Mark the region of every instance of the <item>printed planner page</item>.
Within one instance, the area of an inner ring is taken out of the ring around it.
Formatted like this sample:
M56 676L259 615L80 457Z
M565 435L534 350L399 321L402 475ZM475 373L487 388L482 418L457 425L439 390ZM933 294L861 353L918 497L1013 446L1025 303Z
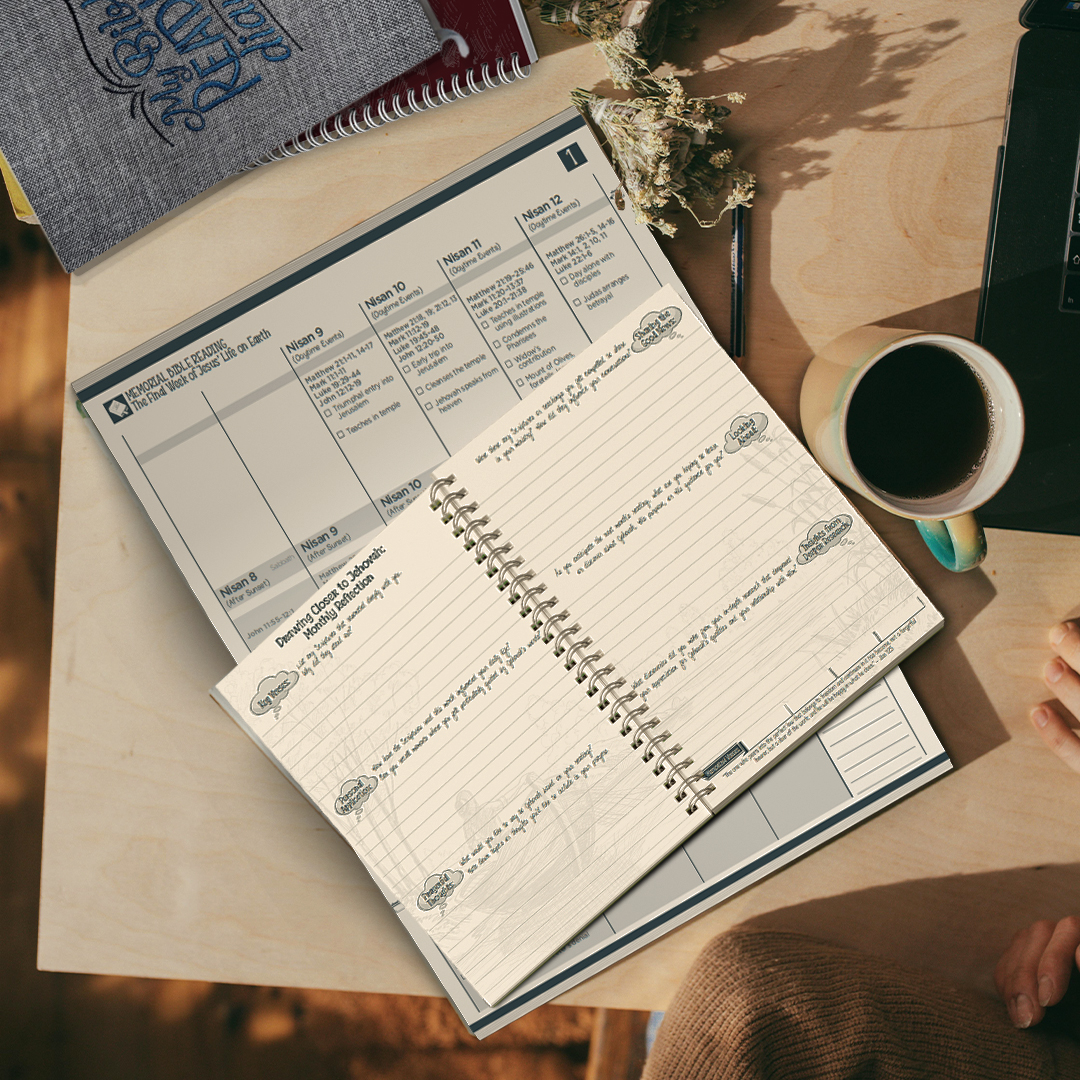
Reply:
M458 482L558 603L609 666L658 733L671 732L665 746L678 763L715 787L706 803L714 810L729 801L941 625L941 617L887 549L675 292L667 287L579 357L572 369L449 462Z
M211 621L237 661L274 634L350 561L371 548L384 527L425 492L444 461L522 400L555 378L578 353L676 276L649 230L610 197L620 184L581 116L573 108L74 384L83 407L119 464Z
M512 606L425 499L386 530L375 547L353 562L218 686L214 696L281 766L345 837L387 893L400 903L487 1001L495 1003L709 818L704 810L688 815L586 693L552 654L552 645Z

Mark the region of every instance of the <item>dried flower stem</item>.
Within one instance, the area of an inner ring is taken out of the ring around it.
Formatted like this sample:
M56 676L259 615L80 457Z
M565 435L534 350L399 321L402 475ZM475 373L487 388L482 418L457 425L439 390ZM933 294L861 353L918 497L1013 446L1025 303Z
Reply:
M635 98L618 102L582 89L571 91L571 100L610 149L614 164L637 219L670 236L677 228L660 215L677 204L690 212L701 227L716 226L726 211L738 205L750 205L756 185L753 174L732 165L732 150L720 147L721 122L731 112L715 98L690 98L678 77L655 77L650 70L657 65L673 20L702 7L713 7L719 0L526 0L527 6L539 6L541 20L589 37L606 59L615 88L635 90ZM726 200L716 216L701 217L693 204L706 204L711 210L722 193ZM722 96L731 103L742 103L743 94L732 93Z
M718 146L722 120L731 113L714 99L690 98L677 77L641 77L640 71L633 84L639 95L629 101L615 101L579 88L571 91L571 100L611 149L612 160L637 219L668 235L675 235L675 226L660 215L675 203L687 210L702 228L716 226L725 212L737 205L750 205L756 184L753 174L732 165L732 151ZM715 216L700 216L694 205L703 203L712 208L725 190L725 202ZM731 103L741 103L744 95L733 93L724 96Z
M630 88L643 66L647 69L659 61L659 54L666 39L670 9L668 0L554 0L545 0L540 6L540 20L556 25L570 27L593 41L606 60L615 86L619 88Z
M579 33L593 41L606 60L615 86L624 89L632 88L642 68L651 69L660 62L660 54L675 21L703 7L714 7L719 0L539 0L539 12L541 20ZM674 31L681 36L687 36L692 32L683 26Z

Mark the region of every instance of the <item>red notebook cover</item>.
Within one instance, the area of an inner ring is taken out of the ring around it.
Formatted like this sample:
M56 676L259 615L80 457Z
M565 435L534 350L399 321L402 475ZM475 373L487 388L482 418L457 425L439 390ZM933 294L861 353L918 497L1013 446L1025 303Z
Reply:
M448 104L527 77L537 56L519 0L426 0L442 47L438 55L401 75L305 133L290 140L254 164L260 164L292 156L347 136L373 129L418 112Z

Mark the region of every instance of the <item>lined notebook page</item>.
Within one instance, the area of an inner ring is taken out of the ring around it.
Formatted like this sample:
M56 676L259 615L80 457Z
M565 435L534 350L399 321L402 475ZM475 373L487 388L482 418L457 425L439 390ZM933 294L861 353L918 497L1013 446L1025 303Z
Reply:
M593 347L575 377L510 413L493 437L477 440L449 463L459 482L515 547L515 551L600 648L682 750L716 787L709 806L719 808L941 625L941 617L886 548L676 294L668 287Z
M216 688L215 696L335 824L391 896L396 896L489 1002L497 1001L691 833L706 814L687 815L551 652L424 500L383 533L374 552L341 571L341 585L320 592L305 616L274 629L279 639L266 642Z

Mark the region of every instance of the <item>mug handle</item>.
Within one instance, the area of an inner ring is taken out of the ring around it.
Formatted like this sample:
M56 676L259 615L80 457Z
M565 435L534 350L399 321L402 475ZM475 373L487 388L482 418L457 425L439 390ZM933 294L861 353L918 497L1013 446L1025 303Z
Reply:
M985 535L974 514L967 513L953 518L942 520L916 520L915 524L931 552L943 566L952 571L959 572L970 570L982 562L987 552Z

